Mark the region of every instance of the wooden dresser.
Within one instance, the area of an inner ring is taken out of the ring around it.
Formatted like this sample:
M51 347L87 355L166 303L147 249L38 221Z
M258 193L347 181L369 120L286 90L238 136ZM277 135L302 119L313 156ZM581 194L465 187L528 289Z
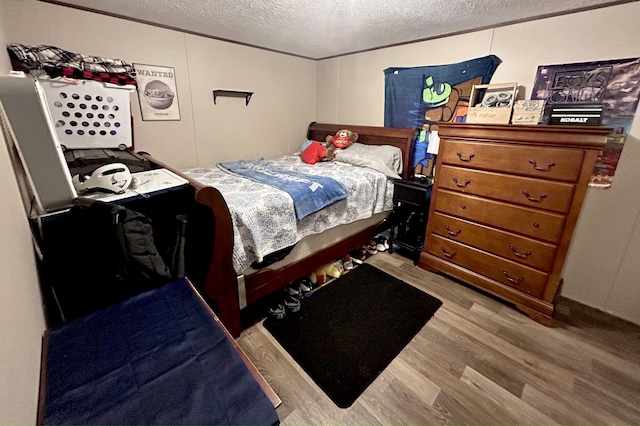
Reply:
M439 124L440 145L424 248L420 255L419 266L441 272L482 289L512 303L538 322L549 325L554 311L554 299L559 290L563 266L598 152L604 145L611 129L600 127L490 125L479 124Z

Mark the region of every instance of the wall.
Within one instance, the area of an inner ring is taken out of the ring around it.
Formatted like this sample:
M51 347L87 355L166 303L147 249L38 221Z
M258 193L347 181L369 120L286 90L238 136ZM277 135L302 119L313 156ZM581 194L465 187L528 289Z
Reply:
M306 130L310 122L315 120L316 62L191 35L187 35L185 40L189 59L190 77L193 87L192 93L194 128L198 151L198 163L207 167L221 161L263 157L270 158L293 152L299 148L306 136ZM212 89L242 90L254 92L247 107L244 99L219 97L215 106L212 101Z
M0 201L0 234L2 238L0 249L0 270L2 274L0 281L0 360L0 424L34 424L36 419L41 347L41 340L45 325L34 255L30 231L2 133L0 132ZM5 30L6 17L1 3L0 6L0 44L4 46L8 39ZM0 73L5 74L11 69L8 57L0 54Z
M525 98L529 99L537 67L542 65L640 57L640 27L636 24L640 12L640 1L611 7L508 26L322 61L318 65L318 119L344 123L382 125L384 121L384 69L393 66L403 67L452 63L493 53L503 60L491 82L517 82L526 88ZM636 189L640 178L640 119L636 118L627 141L611 189L589 188L565 266L561 295L640 324L640 265L637 261L640 253L640 192Z
M272 157L291 152L298 148L305 139L307 125L316 118L316 62L192 35L32 0L3 0L7 14L6 30L11 42L26 44L48 44L79 53L121 59L129 63L138 63L173 67L175 71L181 121L142 121L137 96L133 93L131 101L134 129L135 149L147 151L157 158L168 162L176 167L211 166L218 162L243 158ZM247 107L241 98L218 98L217 105L213 103L213 89L254 91L253 97Z

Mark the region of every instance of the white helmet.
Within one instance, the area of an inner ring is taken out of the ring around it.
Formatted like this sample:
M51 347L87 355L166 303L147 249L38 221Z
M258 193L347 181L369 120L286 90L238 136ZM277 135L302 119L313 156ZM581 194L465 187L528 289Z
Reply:
M112 163L100 167L93 172L90 176L86 176L81 180L79 175L74 175L72 181L77 192L93 191L100 190L115 193L123 193L131 184L132 180L132 176L127 166L121 163Z

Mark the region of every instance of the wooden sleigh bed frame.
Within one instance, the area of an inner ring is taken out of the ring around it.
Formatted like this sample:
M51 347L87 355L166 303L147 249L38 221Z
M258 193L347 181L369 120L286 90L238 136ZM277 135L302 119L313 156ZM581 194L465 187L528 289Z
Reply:
M233 336L238 337L242 330L241 309L284 287L296 279L307 275L321 265L330 262L365 243L388 227L386 216L368 223L368 227L351 234L343 234L340 238L290 262L280 262L247 275L238 276L232 265L233 237L232 219L223 196L216 188L201 183L185 175L171 166L158 161L146 153L141 153L156 167L167 168L187 179L192 189L195 202L193 213L190 217L187 236L186 259L187 275L213 307L219 317ZM312 123L308 126L307 139L324 141L327 135L334 135L339 129L348 129L359 134L358 143L373 145L391 145L401 149L403 156L403 180L411 174L412 152L411 148L418 130L414 128L392 128L335 124Z

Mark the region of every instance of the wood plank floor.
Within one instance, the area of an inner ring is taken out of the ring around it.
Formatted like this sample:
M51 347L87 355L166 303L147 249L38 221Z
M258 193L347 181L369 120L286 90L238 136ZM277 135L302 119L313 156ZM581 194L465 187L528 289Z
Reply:
M414 266L411 261L396 254L379 253L366 261L444 301L436 314L352 406L346 409L338 408L276 342L260 322L243 331L237 341L283 401L277 410L282 424L619 424L640 424L640 327L565 299L560 300L551 328L543 326L513 308L478 291Z

